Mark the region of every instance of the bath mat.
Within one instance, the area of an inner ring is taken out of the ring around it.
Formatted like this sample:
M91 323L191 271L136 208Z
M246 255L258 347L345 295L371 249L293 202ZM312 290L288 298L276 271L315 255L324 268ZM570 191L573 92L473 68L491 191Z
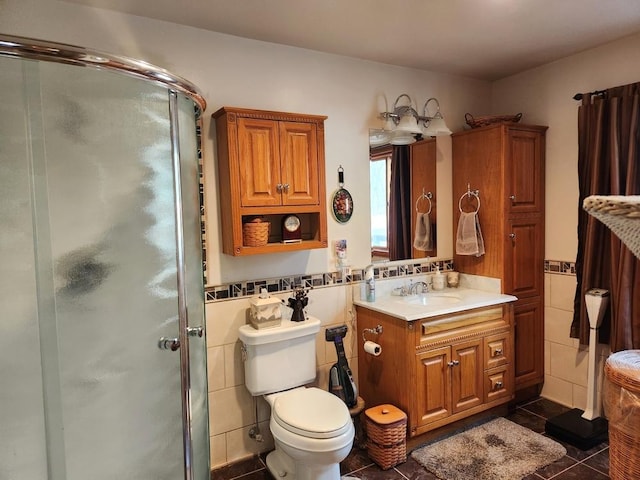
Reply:
M450 480L518 480L555 461L566 455L566 449L559 443L503 418L497 418L489 422L412 451L411 456L426 469L441 479Z

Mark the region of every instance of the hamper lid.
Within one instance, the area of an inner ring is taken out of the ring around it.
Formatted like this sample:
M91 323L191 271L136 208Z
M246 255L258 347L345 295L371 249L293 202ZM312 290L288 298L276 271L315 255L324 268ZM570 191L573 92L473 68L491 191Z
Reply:
M385 425L391 424L406 419L406 415L403 411L391 404L384 404L369 408L365 412L365 414L369 419L378 424Z
M640 350L626 350L611 354L607 359L605 365L605 371L608 379L626 388L636 391L640 391Z

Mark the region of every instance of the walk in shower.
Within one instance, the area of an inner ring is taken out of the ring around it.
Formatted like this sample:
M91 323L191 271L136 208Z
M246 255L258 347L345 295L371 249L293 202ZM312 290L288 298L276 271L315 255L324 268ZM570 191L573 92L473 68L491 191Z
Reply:
M209 451L203 285L201 254L196 118L206 105L193 84L147 63L60 44L0 35L0 330L0 480L203 480L209 478Z

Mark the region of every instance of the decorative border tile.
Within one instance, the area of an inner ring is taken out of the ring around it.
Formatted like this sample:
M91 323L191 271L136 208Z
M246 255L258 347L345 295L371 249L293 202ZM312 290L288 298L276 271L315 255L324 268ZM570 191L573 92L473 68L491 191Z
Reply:
M545 260L544 265L544 269L545 273L567 275L576 275L576 271L575 262L571 262L552 260Z
M256 295L260 292L261 288L266 288L269 293L280 293L290 291L298 287L309 288L317 288L346 285L363 281L364 277L364 269L355 269L345 276L340 272L330 272L314 274L303 274L277 278L259 279L230 283L205 288L205 302L213 302L234 299ZM444 272L454 270L453 259L434 261L427 264L419 263L410 263L392 266L385 266L384 263L374 266L374 274L376 279L384 279L416 275L433 272L436 270L436 265ZM551 260L544 260L544 272L549 274L576 275L575 262Z
M269 293L278 293L290 291L297 287L308 288L317 288L343 285L361 282L364 278L364 269L355 269L344 275L340 272L330 272L314 274L305 274L276 278L250 280L208 287L205 290L205 299L206 303L240 298L258 294L262 288L266 288ZM374 275L376 279L384 279L415 275L436 271L436 264L442 272L453 271L453 259L424 263L410 263L399 265L387 266L383 263L374 265Z

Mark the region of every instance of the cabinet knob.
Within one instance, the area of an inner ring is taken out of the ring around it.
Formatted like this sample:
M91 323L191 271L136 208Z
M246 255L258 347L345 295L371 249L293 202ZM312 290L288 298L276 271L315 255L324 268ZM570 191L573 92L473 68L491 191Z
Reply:
M283 188L283 185L280 183L279 182L276 186L277 193L278 192L282 192Z
M503 382L501 381L497 381L494 386L494 389L497 390L503 388Z
M510 195L509 199L510 199L512 203L515 203L516 199L516 196L514 195Z
M285 192L288 192L290 187L290 184L286 183L282 186Z
M494 356L498 356L502 355L503 351L502 349L496 349L494 352Z
M516 234L514 233L510 233L509 235L509 239L510 238L513 240L517 239L516 238Z
M459 365L459 361L458 360L454 360L452 361L447 363L447 366L451 367Z

